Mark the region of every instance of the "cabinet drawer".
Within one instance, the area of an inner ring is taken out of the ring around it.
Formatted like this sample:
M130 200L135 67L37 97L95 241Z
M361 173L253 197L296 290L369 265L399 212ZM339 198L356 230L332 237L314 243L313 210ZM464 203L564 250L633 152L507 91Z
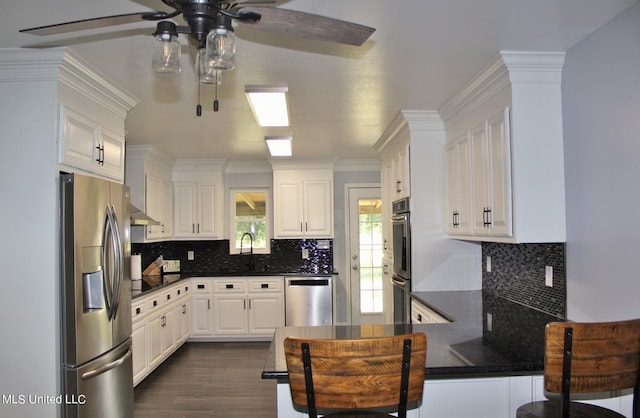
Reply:
M189 295L190 288L188 282L186 283L188 284L182 284L177 286L175 291L177 299L178 298L185 297Z
M198 294L205 293L211 293L212 289L212 283L207 281L197 281L193 283L193 292Z
M132 303L132 322L136 322L136 321L141 319L144 318L146 312L148 307L146 301L142 300Z
M245 292L246 288L245 281L243 280L216 280L214 284L214 292Z
M283 288L283 278L262 278L260 279L249 279L249 292L258 292L281 291Z
M165 298L164 293L156 293L158 294L153 297L148 299L147 303L146 304L147 308L147 312L153 312L157 310L164 305Z

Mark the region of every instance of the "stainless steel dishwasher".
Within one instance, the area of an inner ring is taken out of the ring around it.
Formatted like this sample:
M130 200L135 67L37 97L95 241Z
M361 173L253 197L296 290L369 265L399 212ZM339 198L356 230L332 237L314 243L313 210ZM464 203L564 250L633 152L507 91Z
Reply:
M285 325L290 326L296 326L333 325L333 299L332 276L315 276L313 277L286 277L285 296Z

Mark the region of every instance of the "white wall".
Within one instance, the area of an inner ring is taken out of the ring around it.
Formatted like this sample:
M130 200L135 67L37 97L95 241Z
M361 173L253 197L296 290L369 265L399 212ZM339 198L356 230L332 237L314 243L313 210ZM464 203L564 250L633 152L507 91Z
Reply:
M54 71L47 73L45 59L41 64L43 79L22 81L30 75L3 66L12 51L0 50L0 97L4 97L0 105L0 136L2 143L0 158L0 183L2 230L0 253L2 269L2 288L0 292L0 336L0 393L3 397L0 403L0 417L55 417L59 407L54 403L29 403L29 396L54 396L59 394L58 366L59 362L58 243L58 189L55 171L56 141L56 75ZM23 396L24 404L20 404L19 396Z
M563 97L567 230L567 277L568 317L573 320L613 320L640 317L640 224L637 219L640 200L640 3L637 3L568 51L563 72Z

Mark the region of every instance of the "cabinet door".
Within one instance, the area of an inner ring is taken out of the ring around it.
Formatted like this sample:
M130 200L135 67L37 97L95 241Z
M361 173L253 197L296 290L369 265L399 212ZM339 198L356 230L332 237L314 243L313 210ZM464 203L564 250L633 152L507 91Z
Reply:
M175 345L177 349L188 337L190 333L190 303L187 299L183 299L178 301L174 309L175 333Z
M398 199L410 196L410 164L409 157L410 159L409 145L405 145L400 151L394 160L396 194L395 199Z
M165 311L163 316L162 331L162 353L163 357L168 355L174 351L176 339L176 334L175 332L176 324L174 312L174 308L172 307Z
M172 237L173 231L173 186L172 182L166 180L162 180L160 185L161 191L162 213L162 235L167 238Z
M331 198L332 194L332 185L330 181L309 181L305 183L305 199L304 206L305 208L304 235L315 237L329 237L333 235L332 220L332 215L333 207Z
M273 294L265 293L263 294L250 294L248 300L249 300L248 323L248 330L249 334L273 334L276 328L284 325L284 302L282 294Z
M196 234L200 237L207 237L214 238L219 236L220 232L216 228L216 216L218 215L216 212L216 183L199 183L197 187L197 221Z
M133 377L134 385L141 381L148 369L147 358L147 323L144 321L140 321L139 323L133 326L132 333L132 351Z
M248 330L247 325L247 301L246 294L242 294L224 295L213 295L214 315L214 335L230 335L247 334Z
M146 176L146 204L145 202L146 213L155 220L156 220L162 223L159 225L148 225L146 228L146 235L147 239L157 239L163 237L162 220L162 180L158 177L148 174Z
M471 191L470 168L470 143L468 135L465 134L452 143L448 145L446 149L447 195L447 201L448 209L446 215L447 230L449 234L456 235L467 235L471 233Z
M276 224L277 228L275 233L276 237L299 236L303 235L303 187L302 182L287 181L285 182L280 182L276 185L277 189L275 207Z
M89 171L93 171L95 167L99 143L99 137L98 124L90 119L68 108L60 105L60 126L59 163L68 165Z
M174 219L173 228L175 237L191 237L195 235L196 231L196 205L197 185L193 182L175 182L174 187Z
M382 209L382 215L383 219L382 224L383 246L383 254L391 256L393 253L392 224L391 225L392 209L392 202L395 196L395 192L393 188L393 176L391 170L391 159L386 159L383 163L381 174L381 197L383 206Z
M191 319L191 335L195 337L206 337L213 336L213 312L211 304L212 302L211 297L208 293L204 295L197 295L193 296L193 313Z
M490 168L487 137L486 121L471 130L469 135L471 148L472 178L472 206L473 210L472 221L472 233L477 236L485 235L489 235L490 231L490 214L491 208L488 199L488 191Z
M123 179L124 175L125 147L124 137L101 126L99 130L100 136L101 156L98 171L102 174L111 178L118 179Z
M488 120L488 147L490 166L490 187L488 195L491 207L491 221L492 235L512 236L512 216L511 157L509 115L509 108Z
M148 346L149 367L152 369L161 363L163 354L163 332L164 315L160 314L153 317L148 323L148 331L149 335Z

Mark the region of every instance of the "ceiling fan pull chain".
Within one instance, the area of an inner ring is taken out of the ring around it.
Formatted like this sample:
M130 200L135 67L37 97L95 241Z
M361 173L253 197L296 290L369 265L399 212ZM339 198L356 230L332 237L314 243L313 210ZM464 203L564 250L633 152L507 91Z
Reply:
M196 116L200 117L201 115L202 117L202 107L200 104L200 70L196 70L198 71L198 104L196 107ZM200 61L200 56L198 53L198 61Z
M218 95L218 84L216 81L215 86L215 98L213 104L213 108L214 112L218 112L219 108ZM216 77L218 81L219 79L219 70L216 70Z

